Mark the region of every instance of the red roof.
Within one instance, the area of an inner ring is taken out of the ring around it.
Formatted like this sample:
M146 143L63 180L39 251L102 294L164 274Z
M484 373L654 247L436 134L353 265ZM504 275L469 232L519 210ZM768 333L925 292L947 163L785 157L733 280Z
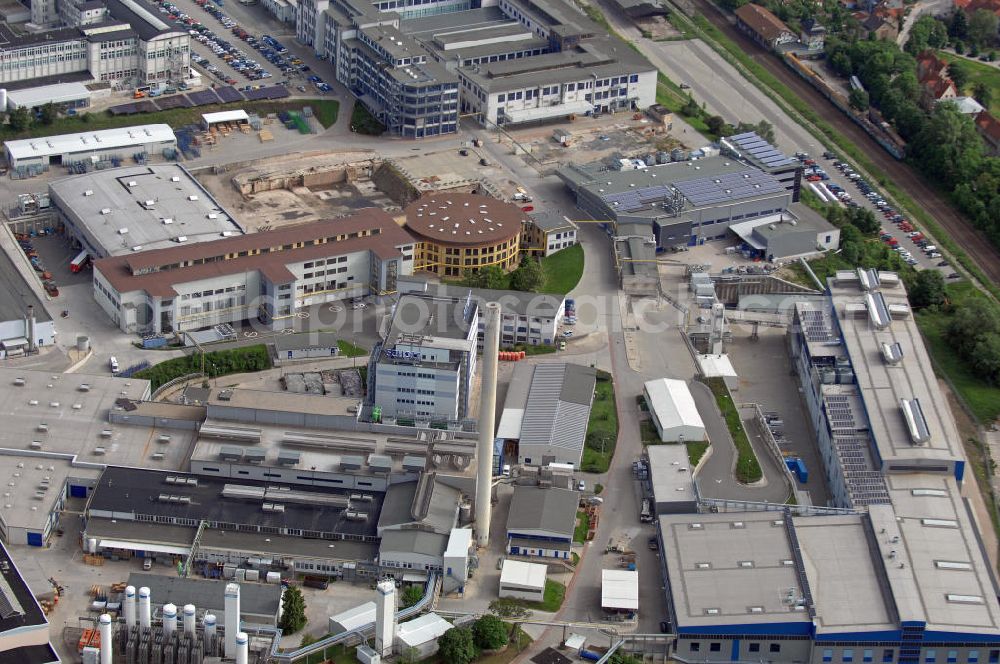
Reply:
M1000 16L1000 0L971 0L965 8L966 12L970 15L979 10L984 9Z
M735 11L736 15L742 22L767 41L772 41L778 38L783 34L791 34L791 30L776 16L764 7L749 2Z
M953 82L949 79L945 78L933 77L924 82L925 88L928 92L935 100L939 100L945 97L950 90L957 96L957 90Z
M1000 143L1000 121L987 111L981 111L975 118L976 125L980 133L988 137L995 143Z

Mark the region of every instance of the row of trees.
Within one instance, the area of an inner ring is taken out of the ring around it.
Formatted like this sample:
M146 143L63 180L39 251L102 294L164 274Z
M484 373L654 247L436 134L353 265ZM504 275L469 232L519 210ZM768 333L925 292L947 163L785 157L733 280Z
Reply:
M916 55L927 49L941 49L950 46L960 53L968 52L970 56L977 57L981 51L988 51L992 59L996 57L992 49L995 44L999 19L992 11L981 9L969 14L961 9L956 9L948 23L942 21L929 15L923 15L914 22L905 47L906 52Z
M18 107L7 113L6 114L6 123L10 131L19 133L26 130L36 123L47 126L52 124L58 117L58 111L54 104L48 103L39 108L37 116L29 109L25 107Z
M929 113L921 103L922 90L917 78L917 64L913 55L886 41L861 41L849 42L836 38L827 40L827 55L830 66L842 76L857 75L867 90L871 104L877 107L908 143L909 160L945 189L951 191L956 204L995 244L1000 245L1000 159L986 155L983 141L977 132L972 117L961 114L953 104L934 104ZM988 93L980 89L980 96L985 98Z
M462 281L462 285L475 288L498 289L508 289L526 292L536 292L544 285L545 276L540 263L537 259L526 254L522 258L520 265L509 276L498 265L490 265L477 270L467 272Z
M1000 307L985 298L973 298L956 307L947 330L948 341L973 373L993 385L1000 385Z

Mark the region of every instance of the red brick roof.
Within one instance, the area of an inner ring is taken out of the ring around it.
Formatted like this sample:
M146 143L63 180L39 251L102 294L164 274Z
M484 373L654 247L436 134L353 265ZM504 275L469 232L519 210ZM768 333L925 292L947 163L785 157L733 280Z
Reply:
M780 19L764 7L752 3L748 3L737 9L735 13L740 20L767 41L772 41L778 38L783 34L792 32Z
M979 10L984 9L1000 16L1000 0L971 0L965 7L966 12L970 15Z
M995 143L1000 143L1000 121L987 111L982 111L975 118L976 125L980 133L988 137Z

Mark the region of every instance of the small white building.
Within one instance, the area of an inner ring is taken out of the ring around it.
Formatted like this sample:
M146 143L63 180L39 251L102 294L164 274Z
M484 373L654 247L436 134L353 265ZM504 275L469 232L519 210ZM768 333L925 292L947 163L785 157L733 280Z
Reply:
M722 378L729 390L734 391L738 390L739 385L738 376L728 355L726 354L705 354L696 356L700 372L705 378Z
M438 648L437 639L454 626L435 613L429 613L397 626L395 643L397 652L402 654L413 648L417 649L417 659L423 659L437 652Z
M354 630L369 624L373 624L376 619L376 603L370 601L335 615L329 617L329 633L334 635Z
M113 157L129 157L139 152L155 155L167 148L176 148L176 138L171 128L165 124L149 124L103 130L8 141L3 144L10 168L28 165L58 165L95 158L106 159Z
M470 559L470 553L473 548L471 528L456 528L451 531L444 554L444 584L443 591L448 592L457 591L462 593L465 584L469 577Z
M8 107L0 111L11 110L22 107L30 109L40 107L50 103L62 108L71 108L75 109L88 107L91 102L92 93L83 82L67 82L8 91L6 102Z
M522 599L532 601L543 602L547 571L547 565L507 559L503 563L499 586L499 597L506 598Z
M655 426L662 442L688 442L705 440L705 427L690 391L685 381L664 378L647 381L644 385L643 394Z
M206 130L215 125L224 123L245 124L249 122L249 115L243 110L229 110L227 111L222 111L202 114L202 125Z
M607 611L616 612L634 612L639 610L639 585L638 572L633 570L609 569L603 569L602 574L601 597L602 608Z

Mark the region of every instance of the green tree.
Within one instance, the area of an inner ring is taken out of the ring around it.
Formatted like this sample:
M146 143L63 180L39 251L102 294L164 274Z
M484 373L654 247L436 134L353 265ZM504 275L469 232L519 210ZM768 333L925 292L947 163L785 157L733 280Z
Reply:
M859 207L855 208L851 208L847 211L845 220L859 230L862 234L873 235L880 229L880 224L871 210Z
M479 618L472 626L472 632L475 644L478 648L486 650L494 650L502 648L508 644L510 628L505 622L495 615L487 614Z
M982 166L984 146L972 120L960 113L954 104L939 104L935 108L917 137L910 145L913 159L921 166L925 173L939 180L941 185L947 188L955 186L959 182L973 179Z
M406 608L414 605L421 600L424 594L424 591L422 587L418 585L409 585L402 591L401 598L402 607Z
M969 41L980 46L991 46L995 41L997 36L998 26L998 17L992 11L985 9L980 9L975 11L969 19L968 24L968 35Z
M973 356L980 341L987 336L1000 334L1000 309L991 302L982 298L975 298L956 308L948 327L947 336L953 348L962 356L968 358Z
M507 279L506 275L500 267L496 265L489 265L473 271L467 271L462 283L467 286L476 288L499 289L505 288L507 284Z
M698 117L701 113L701 108L689 93L684 105L681 108L682 115L689 117Z
M772 124L765 120L762 120L755 125L754 130L761 138L769 143L774 144L776 141L774 128Z
M948 66L948 75L954 83L959 94L961 95L967 84L969 79L969 73L965 65L956 60Z
M969 24L968 17L964 10L960 9L956 9L949 23L948 29L948 33L951 38L957 40L964 40L968 39L969 33Z
M986 108L989 108L992 102L992 91L988 84L981 80L974 83L971 90L972 95L976 101Z
M911 28L910 35L905 47L906 51L912 54L918 54L928 48L941 48L948 42L948 33L944 24L929 15L923 15L915 21ZM890 41L885 43L894 46Z
M717 135L721 134L725 126L725 120L720 116L714 115L706 118L706 124L710 133Z
M40 108L39 117L40 122L44 125L50 125L57 119L58 113L54 104L50 102L45 104Z
M983 334L975 346L975 360L973 364L975 370L982 378L995 385L1000 383L1000 333Z
M420 649L414 646L408 646L403 648L400 654L401 660L406 664L414 664L420 660Z
M909 290L909 301L916 308L922 308L943 305L946 299L945 284L941 271L931 269L918 271L912 286Z
M533 292L538 290L544 283L544 273L539 262L525 253L519 266L511 275L510 280L510 287L514 290L526 292Z
M282 614L279 622L279 626L284 634L292 634L302 629L306 624L306 605L300 589L294 586L290 586L284 590L282 601Z
M867 111L870 105L870 100L868 92L863 89L852 89L849 95L849 103L852 108L862 112Z
M616 652L609 659L609 664L642 664L642 660L632 655Z
M471 630L464 628L451 628L438 639L439 652L442 660L451 664L470 664L477 655Z
M518 602L510 598L500 598L491 602L489 606L489 611L499 616L505 618L524 618L529 616L530 612Z
M11 129L16 132L20 132L29 128L32 123L32 116L28 108L22 107L17 107L8 114L8 119Z

